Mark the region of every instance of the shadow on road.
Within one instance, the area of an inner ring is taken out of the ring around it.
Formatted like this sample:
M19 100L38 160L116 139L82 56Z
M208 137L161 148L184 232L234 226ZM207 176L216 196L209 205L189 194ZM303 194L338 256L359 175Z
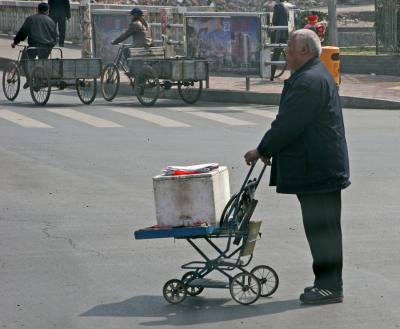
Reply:
M251 306L244 306L237 304L230 299L224 298L217 298L189 297L182 303L178 305L172 305L167 303L162 296L136 296L121 302L98 305L79 315L85 317L138 317L151 318L151 320L142 322L141 325L151 326L162 325L171 325L175 326L214 323L233 320L242 320L253 317L275 314L297 309L302 308L297 299L278 301L271 301L271 299L261 299Z

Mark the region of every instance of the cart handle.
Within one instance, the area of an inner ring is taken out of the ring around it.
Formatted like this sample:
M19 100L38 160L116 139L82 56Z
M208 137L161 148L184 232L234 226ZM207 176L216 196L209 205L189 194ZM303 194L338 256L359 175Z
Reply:
M243 192L247 185L251 174L257 162L257 160L253 162L252 163L250 169L246 177L238 194L239 195ZM259 175L255 181L255 188L256 190L262 177L264 173L267 166L265 163Z

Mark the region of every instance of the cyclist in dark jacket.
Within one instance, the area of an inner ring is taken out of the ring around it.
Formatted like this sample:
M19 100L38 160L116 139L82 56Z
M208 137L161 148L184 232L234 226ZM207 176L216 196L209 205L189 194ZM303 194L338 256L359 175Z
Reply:
M28 49L23 54L21 61L27 58L32 59L39 57L39 59L47 59L56 42L57 34L55 23L48 15L49 8L47 3L40 3L38 6L38 13L27 18L20 29L17 33L11 46L13 48L22 41L28 38L28 47L38 47L38 49ZM24 88L29 87L28 82L24 84Z
M293 73L285 82L280 102L278 114L256 149L248 151L245 155L245 159L248 164L260 158L266 163L272 162L270 185L276 186L278 193L296 194L301 206L304 228L313 259L314 286L306 287L300 297L301 302L308 304L321 304L343 302L342 269L343 264L342 251L341 210L341 190L350 185L349 176L349 162L341 104L336 85L332 77L320 59L321 47L319 38L313 31L302 29L292 33L288 43L287 59L289 67Z
M49 8L47 3L40 3L38 6L38 13L27 18L20 29L17 33L12 44L13 49L18 43L28 38L28 45L31 47L39 47L48 48L50 51L56 43L57 33L55 24L52 19L48 16L48 12ZM46 59L48 55L44 57Z

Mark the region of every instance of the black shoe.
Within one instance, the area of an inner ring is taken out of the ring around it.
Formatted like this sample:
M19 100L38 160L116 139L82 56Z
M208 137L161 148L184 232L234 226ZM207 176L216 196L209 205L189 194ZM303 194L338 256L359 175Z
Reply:
M335 303L339 303L343 302L343 292L342 290L336 291L320 288L314 287L310 290L300 295L300 301L305 304L310 304L315 305Z
M24 86L23 84L23 89L25 89L29 88L29 83L28 81L26 82L25 82Z
M304 293L307 293L311 291L315 286L308 286L304 288Z

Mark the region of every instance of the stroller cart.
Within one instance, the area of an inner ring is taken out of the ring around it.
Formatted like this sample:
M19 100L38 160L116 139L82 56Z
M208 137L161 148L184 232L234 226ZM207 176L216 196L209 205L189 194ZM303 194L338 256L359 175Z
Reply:
M234 194L227 203L222 213L219 224L204 226L160 228L158 227L143 229L134 232L135 239L147 239L172 237L178 239L186 239L191 246L200 254L203 260L190 262L182 265L182 269L189 270L179 279L172 279L166 282L163 288L163 296L169 303L177 304L183 301L186 297L199 295L206 288L228 288L232 297L236 302L245 305L252 304L260 297L271 296L278 288L279 280L277 273L270 267L266 265L258 265L250 270L246 269L252 259L256 241L261 236L260 231L261 221L250 221L258 201L253 197L266 168L265 164L257 178L250 178L255 166L253 163L238 193ZM206 255L195 241L203 238L218 254L214 259ZM216 270L227 280L217 280L211 279L207 276ZM219 247L212 239L224 239L227 244L224 248Z

